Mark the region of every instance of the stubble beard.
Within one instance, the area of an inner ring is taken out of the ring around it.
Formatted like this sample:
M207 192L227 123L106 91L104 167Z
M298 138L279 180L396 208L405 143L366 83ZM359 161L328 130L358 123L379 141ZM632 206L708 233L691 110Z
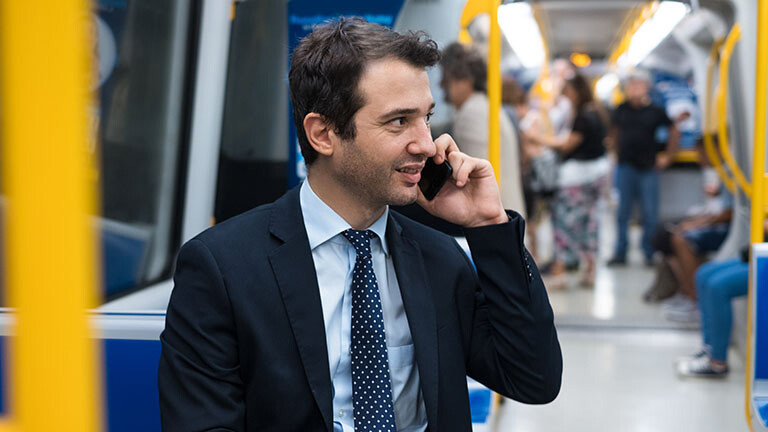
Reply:
M404 185L399 184L397 180L392 177L397 173L394 166L383 166L380 162L372 161L361 152L354 143L347 143L341 171L335 173L336 180L358 200L373 208L387 205L402 206L410 204L416 201L417 193L413 187L413 192L406 190Z

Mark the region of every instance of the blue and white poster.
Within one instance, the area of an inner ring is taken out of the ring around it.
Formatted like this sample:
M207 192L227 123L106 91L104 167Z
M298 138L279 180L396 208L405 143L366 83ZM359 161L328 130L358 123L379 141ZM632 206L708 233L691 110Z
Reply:
M655 71L653 75L654 84L651 96L654 103L665 108L668 116L674 121L682 116L686 118L677 124L680 134L680 150L691 150L695 148L696 140L700 138L702 133L702 112L693 88L687 79L661 71ZM661 142L666 142L669 134L665 129L657 139Z

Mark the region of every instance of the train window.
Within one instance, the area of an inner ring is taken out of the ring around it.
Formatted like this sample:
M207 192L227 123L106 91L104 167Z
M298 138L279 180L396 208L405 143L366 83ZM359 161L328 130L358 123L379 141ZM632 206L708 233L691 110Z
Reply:
M285 0L247 0L238 3L231 31L227 83L215 209L215 219L219 222L260 204L271 202L286 192L288 181L288 124L289 118L287 76L287 6Z
M191 0L99 0L94 18L95 22L99 99L99 103L94 112L100 140L100 170L102 189L102 218L100 222L103 244L105 297L109 299L167 275L171 266L174 238L178 236L178 223L176 216L180 160L185 127L184 100L193 5Z

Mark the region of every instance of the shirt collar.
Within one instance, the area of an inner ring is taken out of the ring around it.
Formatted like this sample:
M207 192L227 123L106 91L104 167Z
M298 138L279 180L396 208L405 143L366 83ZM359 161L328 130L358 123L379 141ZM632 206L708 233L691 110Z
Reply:
M300 191L300 204L304 219L304 223L308 238L311 251L312 250L348 229L352 228L344 219L316 195L309 184L309 180L305 180L302 185ZM379 237L384 253L388 255L388 248L386 240L386 231L389 207L387 206L382 216L366 229L373 231Z

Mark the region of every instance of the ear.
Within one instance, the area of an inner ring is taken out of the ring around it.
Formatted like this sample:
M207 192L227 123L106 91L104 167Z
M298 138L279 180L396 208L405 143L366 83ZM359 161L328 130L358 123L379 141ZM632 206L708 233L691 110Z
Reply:
M327 121L325 117L320 114L312 112L306 115L303 124L308 141L315 151L324 156L332 156L335 147L336 137L332 126Z

